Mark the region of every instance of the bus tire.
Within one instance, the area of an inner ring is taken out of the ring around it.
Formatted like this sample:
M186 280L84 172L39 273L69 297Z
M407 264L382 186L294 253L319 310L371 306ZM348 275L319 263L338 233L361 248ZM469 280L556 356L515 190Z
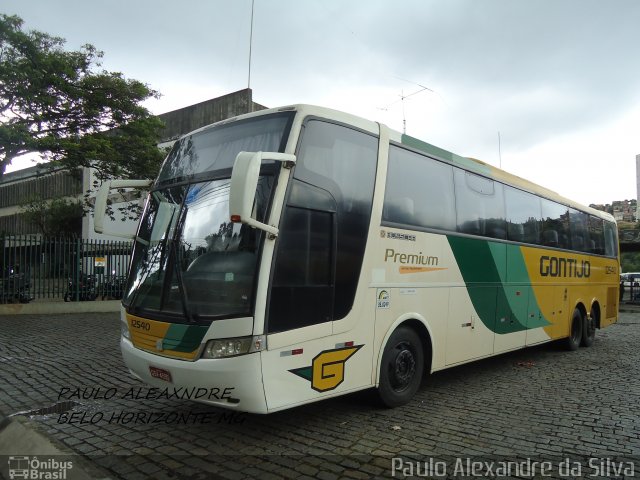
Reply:
M590 315L585 318L583 326L582 338L581 342L581 346L585 347L589 347L593 345L595 339L596 331L596 322L594 316Z
M415 394L420 386L424 368L424 355L421 341L417 333L412 329L406 326L401 326L392 333L385 347L382 357L378 390L378 396L383 405L392 408L408 403Z
M576 308L573 313L571 324L570 334L566 341L566 346L569 351L574 351L578 349L582 341L582 336L584 321L582 314L580 310Z

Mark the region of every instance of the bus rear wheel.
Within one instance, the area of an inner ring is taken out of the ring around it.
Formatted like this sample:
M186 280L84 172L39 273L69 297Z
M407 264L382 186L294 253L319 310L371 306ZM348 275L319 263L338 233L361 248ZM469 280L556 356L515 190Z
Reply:
M585 318L582 335L581 346L586 347L590 347L594 343L596 332L596 323L595 318L592 311L592 314Z
M392 333L385 347L382 358L378 391L378 395L383 405L393 408L405 404L410 401L420 386L424 369L424 354L420 338L414 330L405 326L401 326Z
M568 350L574 351L578 349L582 341L584 321L582 314L580 310L576 308L574 312L572 317L570 334L566 341L566 345Z

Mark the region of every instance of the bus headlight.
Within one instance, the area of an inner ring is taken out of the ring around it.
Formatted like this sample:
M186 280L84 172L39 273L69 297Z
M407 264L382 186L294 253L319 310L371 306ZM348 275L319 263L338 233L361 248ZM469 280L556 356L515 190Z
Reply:
M128 323L125 321L121 321L121 336L129 340L131 339L129 329L128 327Z
M257 336L231 338L212 340L208 341L201 358L209 359L213 359L231 357L260 351L266 349L266 338L262 335Z

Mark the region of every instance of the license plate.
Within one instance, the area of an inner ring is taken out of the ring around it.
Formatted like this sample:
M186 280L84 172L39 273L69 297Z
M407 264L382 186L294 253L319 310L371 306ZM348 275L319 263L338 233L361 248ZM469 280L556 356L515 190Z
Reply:
M149 366L150 373L152 377L160 379L164 381L171 382L172 382L172 380L171 373L167 370L160 368L152 366Z

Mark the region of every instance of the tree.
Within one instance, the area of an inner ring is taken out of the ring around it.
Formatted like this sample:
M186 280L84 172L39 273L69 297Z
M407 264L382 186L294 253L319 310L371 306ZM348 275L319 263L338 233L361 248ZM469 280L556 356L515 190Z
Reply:
M163 123L139 103L151 97L158 98L159 94L142 82L125 78L122 73L98 70L103 53L88 43L77 51L64 51L65 40L39 31L22 31L23 20L18 17L0 14L0 178L14 158L29 153L38 153L43 160L54 162L71 170L81 166L95 167L98 180L116 177L155 178L162 160L162 154L157 147Z

